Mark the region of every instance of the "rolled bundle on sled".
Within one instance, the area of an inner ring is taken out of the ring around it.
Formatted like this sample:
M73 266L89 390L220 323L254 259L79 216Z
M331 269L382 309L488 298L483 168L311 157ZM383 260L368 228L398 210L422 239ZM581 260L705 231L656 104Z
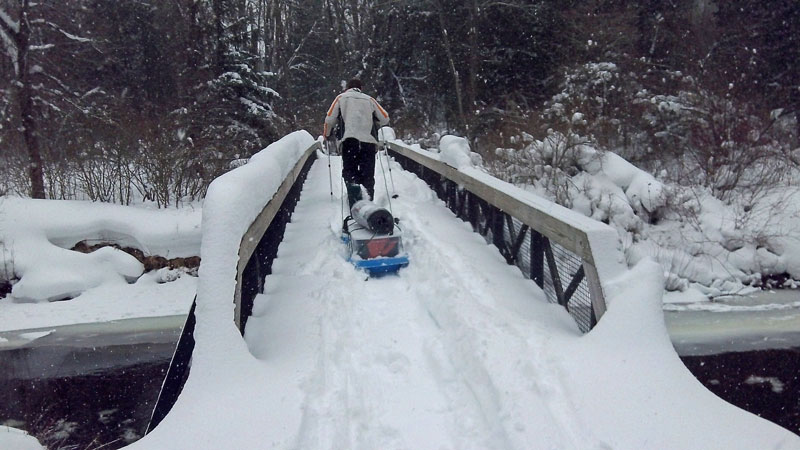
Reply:
M408 255L403 251L402 233L391 213L369 200L358 200L351 209L350 214L344 221L342 236L342 240L348 244L349 252L348 260L356 267L364 270L371 275L394 273L409 264Z

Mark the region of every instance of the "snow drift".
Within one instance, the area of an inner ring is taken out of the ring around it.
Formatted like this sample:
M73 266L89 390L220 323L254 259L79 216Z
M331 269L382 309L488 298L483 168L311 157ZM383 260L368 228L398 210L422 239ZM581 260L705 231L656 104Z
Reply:
M199 254L200 228L200 213L189 208L178 210L157 210L79 201L34 200L3 196L0 200L0 280L15 280L10 297L15 302L43 302L72 298L87 290L107 283L128 284L139 278L145 268L135 258L110 246L86 254L70 250L77 242L86 240L90 244L102 242L139 249L147 255L171 257L193 256Z
M800 448L800 440L789 432L719 400L703 388L683 366L669 343L661 312L662 274L658 265L645 261L608 282L609 310L594 331L583 337L562 307L548 303L542 292L464 223L454 217L422 181L393 163L399 198L392 204L404 227L413 264L399 276L367 281L342 258L338 232L330 225L340 223L339 199L330 200L326 160L314 163L263 293L257 298L244 340L233 325L233 296L239 240L301 152L314 142L309 133L297 132L268 147L248 164L214 181L206 201L197 313L196 344L190 376L177 403L161 425L131 448L542 448L726 448ZM339 158L332 158L336 172L341 168Z

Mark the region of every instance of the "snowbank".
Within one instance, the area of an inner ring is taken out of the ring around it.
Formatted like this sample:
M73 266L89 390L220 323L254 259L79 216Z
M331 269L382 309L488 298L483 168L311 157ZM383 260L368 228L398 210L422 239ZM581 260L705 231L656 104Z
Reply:
M665 280L666 290L687 292L688 297L670 296L669 301L697 300L696 292L708 297L747 292L762 284L762 277L789 275L785 287L795 287L800 277L800 190L790 187L765 187L764 192L744 194L727 203L715 198L708 189L666 184L611 151L599 151L576 136L569 137L553 132L541 142L529 137L525 149L497 149L504 162L498 165L496 172L512 180L521 180L526 188L571 207L575 211L614 227L622 239L628 264L632 265L647 257L659 262L667 275Z
M0 448L18 450L45 450L45 447L41 445L37 439L23 431L11 427L0 425Z
M456 218L418 177L394 167L399 196L393 204L404 225L404 237L413 264L395 277L366 280L336 251L342 247L331 225L340 222L340 202L330 200L327 161L319 161L311 170L271 274L265 282L265 295L257 296L244 341L233 326L231 298L240 236L264 201L245 201L230 210L219 192L238 198L260 187L247 183L248 173L223 178L212 184L203 228L215 233L204 236L193 366L185 388L173 410L152 433L133 445L132 448L506 448L635 449L656 448L799 449L800 440L789 432L721 401L703 388L685 368L673 350L661 316L662 270L654 262L643 262L607 281L608 311L589 335L582 336L563 307L548 303L537 286L509 264L467 224ZM598 230L614 229L539 199L557 214L570 215ZM338 157L331 158L337 172L340 166ZM249 182L257 180L257 165Z
M195 345L189 377L177 402L169 414L154 431L142 440L134 444L131 448L169 448L174 446L174 433L190 424L193 429L215 430L220 424L234 417L240 420L236 428L255 430L263 428L265 417L274 417L280 421L280 415L260 414L271 410L274 414L281 410L282 398L276 398L263 386L269 383L270 375L268 368L253 357L233 322L233 301L237 271L238 255L241 238L302 155L316 141L308 132L298 131L286 136L253 156L247 164L221 176L210 185L204 204L202 225L203 235L197 294ZM230 448L248 448L255 444L244 436L230 435L225 437ZM283 415L290 417L290 411L285 411ZM186 446L196 447L196 442ZM281 427L280 422L271 425ZM242 414L243 408L249 414Z
M2 196L0 200L0 279L8 280L19 279L13 286L10 298L18 302L43 302L72 298L89 289L108 283L122 285L135 281L143 272L143 267L133 256L109 246L87 254L69 250L78 242L84 240L91 244L105 242L136 248L148 255L171 257L197 255L200 232L200 211L190 209L172 210L157 210L81 201L36 200Z
M609 309L593 330L581 340L563 343L563 369L569 374L571 397L584 417L591 418L591 427L605 443L607 448L635 449L652 447L682 449L750 449L759 448L800 449L800 439L786 430L724 402L702 386L685 367L673 349L661 312L662 269L652 261L641 261L628 273L609 284L607 293L611 298ZM620 432L620 424L628 424L630 433Z

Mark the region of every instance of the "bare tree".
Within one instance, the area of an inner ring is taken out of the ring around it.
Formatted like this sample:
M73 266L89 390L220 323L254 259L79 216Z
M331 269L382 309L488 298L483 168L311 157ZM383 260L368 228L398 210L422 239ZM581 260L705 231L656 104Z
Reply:
M29 160L28 170L31 186L31 197L45 199L44 166L41 134L42 122L51 121L54 116L63 116L80 107L79 102L91 93L76 92L76 87L65 76L62 68L56 67L61 59L46 57L60 47L88 44L92 41L69 29L73 25L60 7L68 10L72 2L60 6L26 0L5 0L0 6L0 40L4 45L0 48L13 67L10 109L18 115L25 150Z

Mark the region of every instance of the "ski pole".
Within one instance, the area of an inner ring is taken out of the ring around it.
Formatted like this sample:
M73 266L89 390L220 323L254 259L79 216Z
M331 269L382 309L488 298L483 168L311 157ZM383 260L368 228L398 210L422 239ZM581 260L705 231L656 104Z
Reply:
M386 175L383 164L382 160L379 155L377 155L378 159L381 169L384 181L384 183L387 195L389 210L392 216L394 217L394 214L392 208L391 199L392 197L389 192L388 185L386 179Z
M384 139L383 144L383 148L390 176L391 183L392 187L392 191L393 193L391 197L396 199L398 196L393 179L392 170L390 162L388 156L388 149L386 141Z
M332 184L331 163L331 156L330 143L328 139L325 139L325 143L326 151L328 155L329 180L331 201L333 201L333 189Z
M343 230L344 230L345 222L345 216L344 195L344 187L345 183L343 178L340 177L340 209L342 221Z

